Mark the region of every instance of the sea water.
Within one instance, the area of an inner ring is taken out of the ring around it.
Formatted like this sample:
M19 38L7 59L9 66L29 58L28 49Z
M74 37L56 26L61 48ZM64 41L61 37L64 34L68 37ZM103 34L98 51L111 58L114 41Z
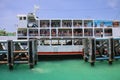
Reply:
M27 64L18 64L14 65L14 69L13 71L9 71L8 66L6 65L0 65L0 80L120 80L120 61L116 61L112 64L114 65L108 65L108 63L109 62L105 61L96 62L94 67L91 67L89 62L87 62L87 63L82 60L77 59L75 60L60 60L54 61L56 60L52 61L44 61L38 62L38 63L33 69L29 69L29 65Z

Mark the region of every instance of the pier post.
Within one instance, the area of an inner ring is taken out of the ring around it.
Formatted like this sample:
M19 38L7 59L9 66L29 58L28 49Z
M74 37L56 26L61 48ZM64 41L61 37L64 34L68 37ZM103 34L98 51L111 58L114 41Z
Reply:
M38 60L37 49L37 40L35 38L33 45L34 43L33 47L34 45L34 64L36 65Z
M8 53L8 61L9 69L12 70L13 70L13 58L12 55L13 55L12 51L13 53L12 49L13 51L12 45L13 47L12 42L12 40L8 40L7 43L7 47L8 51L7 49Z
M113 64L112 63L114 56L114 48L113 50L114 46L113 48L114 41L113 43L113 38L110 38L109 43L109 50L110 48L109 53L109 64Z
M89 44L88 38L84 38L83 41L83 47L84 45L83 50L83 56L84 54L83 58L84 56L84 61L87 62L88 62L89 55L88 50L88 42Z
M33 47L34 49L32 42L32 40L27 41L29 42L29 47L28 45L29 49L29 53L28 51L29 57L29 63L30 69L34 67L34 63L33 60L34 62L33 57Z
M91 42L92 46L91 50L92 49L91 53L92 51L91 60L91 66L94 66L95 60L95 39L94 38L90 39L93 40Z

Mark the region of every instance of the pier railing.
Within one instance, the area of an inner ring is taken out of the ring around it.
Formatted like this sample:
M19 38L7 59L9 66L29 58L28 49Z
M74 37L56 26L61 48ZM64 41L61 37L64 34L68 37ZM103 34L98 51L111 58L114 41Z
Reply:
M36 48L37 44L37 41L35 40L3 40L5 41L1 40L0 43L0 64L8 64L10 70L12 70L14 65L17 64L29 64L30 68L33 68L36 63L37 65L37 46Z
M83 39L84 53L84 59L86 63L87 61L91 63L92 67L96 61L100 61L107 60L109 64L112 64L113 61L117 59L120 59L120 38L85 38Z

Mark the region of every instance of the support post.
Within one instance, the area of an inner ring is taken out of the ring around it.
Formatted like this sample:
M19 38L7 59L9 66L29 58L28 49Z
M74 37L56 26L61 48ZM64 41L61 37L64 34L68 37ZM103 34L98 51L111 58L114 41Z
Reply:
M8 61L9 69L12 70L13 70L13 59L12 54L13 56L13 50L12 45L13 47L12 42L12 40L8 40L7 43L8 55Z
M30 69L34 67L34 65L33 60L34 62L33 57L33 45L32 47L33 43L32 45L32 40L27 41L29 42L29 47L28 45L29 49L29 53L28 51L29 55L29 63Z
M91 51L92 49L91 61L91 66L94 66L95 60L95 43L96 43L94 38L90 39L93 40L91 42L92 46Z
M113 64L112 63L114 56L114 49L112 48L114 48L113 44L114 44L113 38L110 38L109 45L110 48L109 53L109 64Z

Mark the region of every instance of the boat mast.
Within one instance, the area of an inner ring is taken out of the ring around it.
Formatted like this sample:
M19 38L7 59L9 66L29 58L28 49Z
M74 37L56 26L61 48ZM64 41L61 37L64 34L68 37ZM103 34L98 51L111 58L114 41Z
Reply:
M39 10L39 6L35 5L34 6L34 10L33 14L36 15L37 10Z

